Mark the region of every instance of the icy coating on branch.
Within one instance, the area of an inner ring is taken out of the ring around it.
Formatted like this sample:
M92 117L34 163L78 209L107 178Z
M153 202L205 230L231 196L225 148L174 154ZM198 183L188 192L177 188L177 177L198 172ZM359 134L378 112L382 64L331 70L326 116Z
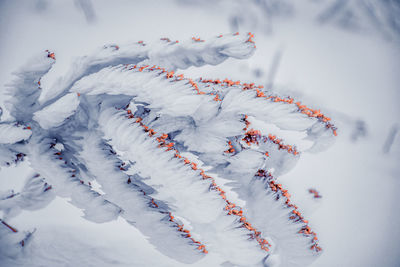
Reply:
M252 34L233 33L205 40L195 36L185 42L172 41L165 37L151 44L140 41L127 45L107 45L90 55L78 59L70 71L47 90L41 88L41 77L47 73L56 60L55 54L47 50L15 74L16 78L9 86L10 99L8 107L15 121L0 122L0 166L9 166L27 158L37 174L27 178L26 183L21 192L8 191L0 193L0 210L4 212L1 221L0 250L4 247L14 247L5 257L13 257L22 251L31 234L22 234L6 221L24 209L40 209L52 201L55 195L69 198L71 203L82 210L86 219L99 223L110 221L120 216L144 234L158 251L182 263L195 263L210 254L216 254L235 266L307 266L322 252L316 235L298 209L290 200L290 193L274 178L293 168L303 151L279 137L273 132L263 132L253 122L261 121L286 131L301 133L314 144L306 151L318 151L330 145L337 132L329 117L288 96L278 96L254 84L230 80L189 79L176 70L207 64L217 65L229 57L243 59L252 55L255 48ZM209 171L231 181L231 188L225 189ZM101 192L91 185L94 181L101 186ZM196 162L188 158L187 154L197 157ZM239 199L230 199L234 191Z

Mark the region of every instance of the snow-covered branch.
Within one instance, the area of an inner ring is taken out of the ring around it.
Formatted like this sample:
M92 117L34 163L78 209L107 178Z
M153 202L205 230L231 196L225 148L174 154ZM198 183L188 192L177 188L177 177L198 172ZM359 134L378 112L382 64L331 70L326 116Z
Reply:
M55 195L69 199L72 204L82 210L86 219L99 223L110 221L120 216L143 233L158 250L169 257L185 263L193 263L213 252L236 266L270 266L278 261L283 266L306 266L321 252L316 236L295 205L290 202L290 196L271 174L277 177L294 166L302 151L296 146L263 129L257 129L257 122L269 124L282 131L299 132L314 143L310 150L316 151L331 144L337 130L329 118L317 110L308 107L288 96L279 96L251 83L229 80L189 79L175 71L193 66L216 65L228 58L244 59L253 54L255 47L252 34L235 33L217 37L205 41L195 36L187 42L174 42L165 37L151 45L141 41L128 45L108 45L85 57L79 58L67 74L42 93L40 78L48 72L55 60L55 55L47 51L16 74L17 78L9 90L11 97L9 109L15 121L0 123L0 163L8 166L19 150L20 157L26 156L37 175L29 178L21 193L3 192L0 196L0 208L10 217L21 209L38 209L49 203ZM206 171L206 167L215 174L231 181L231 187L226 189L218 183L218 179ZM13 228L4 222L2 230L10 236ZM185 155L197 156L197 162ZM2 246L9 241L2 239Z

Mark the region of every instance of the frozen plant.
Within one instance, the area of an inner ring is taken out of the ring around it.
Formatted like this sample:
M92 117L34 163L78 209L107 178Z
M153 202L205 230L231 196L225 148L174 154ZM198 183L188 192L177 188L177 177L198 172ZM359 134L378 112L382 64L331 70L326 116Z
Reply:
M255 47L252 34L235 33L216 37L206 41L194 37L190 40L182 43L164 38L153 44L147 44L142 41L127 45L107 45L90 55L78 59L68 73L47 90L41 89L41 77L47 73L56 60L55 54L49 51L41 53L18 71L9 89L9 111L14 120L0 122L1 165L5 166L27 159L37 174L29 178L21 192L0 192L0 206L3 216L0 226L0 251L10 257L17 257L27 244L33 233L22 233L6 222L22 209L40 209L52 201L55 195L70 199L71 203L82 210L86 219L99 223L115 220L119 215L142 232L160 252L182 263L193 263L214 252L234 266L307 266L322 252L317 237L297 207L291 202L289 193L275 178L294 166L301 153L300 148L286 143L276 135L281 132L300 133L302 137L313 141L308 151L318 151L325 148L332 142L336 129L328 117L288 96L273 95L261 86L232 80L190 79L175 72L180 69L208 64L216 65L231 57L243 60L253 54ZM222 177L230 182L224 185L218 184ZM94 186L94 181L101 186L101 190Z

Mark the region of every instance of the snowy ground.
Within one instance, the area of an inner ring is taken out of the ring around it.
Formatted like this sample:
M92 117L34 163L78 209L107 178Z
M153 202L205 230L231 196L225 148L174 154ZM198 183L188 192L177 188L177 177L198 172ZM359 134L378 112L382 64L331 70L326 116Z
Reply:
M280 180L284 183L320 238L324 252L312 266L400 266L400 216L398 212L400 181L400 135L396 136L388 154L382 151L390 130L397 124L400 128L400 87L400 46L398 40L390 40L373 31L355 33L329 24L320 25L313 20L315 10L310 8L310 1L304 1L304 5L294 5L295 15L289 18L275 18L271 33L265 34L262 27L252 29L238 26L240 31L251 31L256 33L257 52L247 61L230 60L218 66L184 70L185 76L216 78L228 77L267 85L267 79L274 57L281 52L274 82L276 89L289 91L313 107L319 108L333 118L339 127L337 142L328 150L318 154L303 154L297 166ZM42 80L43 87L49 86L54 79L65 72L73 58L90 52L93 48L109 43L123 43L140 40L149 41L162 37L181 40L199 36L203 38L232 31L228 18L231 10L220 5L213 9L209 1L201 5L181 5L174 1L93 1L94 14L87 20L74 1L3 1L0 6L0 107L6 98L2 84L9 82L13 71L35 52L50 49L57 54L57 63L49 75ZM34 212L24 212L8 222L20 229L37 229L33 241L19 262L23 266L181 266L151 247L139 232L122 220L96 225L81 218L81 211L70 205L66 199L57 198L47 208ZM29 172L29 166L25 163L16 168L2 169L0 173L0 189L18 188ZM357 120L365 121L367 136L353 140ZM195 266L217 266L223 260L211 254ZM316 187L324 198L315 201L307 191L311 187ZM0 266L12 266L10 262L0 262ZM257 68L262 75L254 75Z

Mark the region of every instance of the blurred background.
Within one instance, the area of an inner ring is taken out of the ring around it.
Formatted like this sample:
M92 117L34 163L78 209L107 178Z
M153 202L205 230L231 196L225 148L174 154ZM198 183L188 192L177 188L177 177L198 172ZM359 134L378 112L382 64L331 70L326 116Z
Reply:
M204 39L221 34L240 31L254 33L257 49L249 60L228 60L219 66L207 66L179 71L189 77L226 78L259 84L270 90L291 95L313 108L320 108L339 128L335 144L326 151L316 154L304 153L295 168L280 179L292 194L292 199L311 223L312 228L318 233L324 252L312 266L400 266L400 217L399 213L400 163L400 0L246 0L161 0L157 1L99 0L0 0L0 105L3 109L3 120L10 118L4 104L7 99L4 85L12 79L12 73L36 52L48 49L56 53L57 63L48 75L42 79L42 87L46 88L58 77L64 74L75 58L90 53L94 48L112 43L119 44L140 41L149 42L165 37L175 40L187 40L197 36ZM100 225L83 220L80 211L68 203L67 199L56 198L47 208L34 212L24 211L8 223L22 229L36 229L35 238L23 257L16 262L21 265L41 266L78 266L182 266L165 257L148 244L145 237L122 220ZM31 170L27 161L17 166L0 169L0 190L17 189ZM206 257L198 266L218 266L222 259ZM309 192L310 187L317 189L322 197L315 199Z

